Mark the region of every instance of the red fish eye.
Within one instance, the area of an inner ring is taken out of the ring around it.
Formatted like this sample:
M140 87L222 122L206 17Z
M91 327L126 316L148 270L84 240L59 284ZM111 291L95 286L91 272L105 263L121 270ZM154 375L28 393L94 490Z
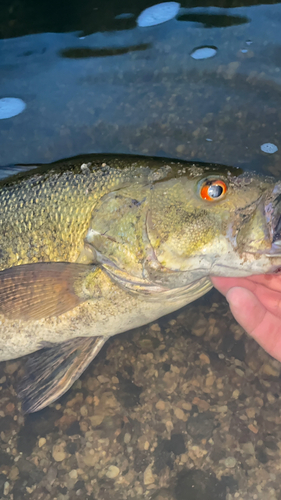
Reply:
M216 201L222 198L225 194L227 190L227 186L224 181L215 179L213 180L206 180L201 187L200 191L200 195L202 199L204 199L208 201Z

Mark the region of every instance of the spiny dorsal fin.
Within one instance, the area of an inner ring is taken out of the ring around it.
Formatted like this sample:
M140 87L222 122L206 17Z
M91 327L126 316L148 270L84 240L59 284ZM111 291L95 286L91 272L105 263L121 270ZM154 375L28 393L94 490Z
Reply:
M93 338L78 338L72 339L61 344L54 344L50 347L45 348L31 355L28 360L25 367L25 375L19 387L19 396L22 401L22 408L25 413L30 413L41 410L64 394L80 376L98 353L108 338L109 337L95 337Z
M76 284L80 282L87 274L93 270L93 266L71 263L51 263L39 263L16 266L0 272L0 313L9 319L37 320L53 316L58 316L72 309L80 304L84 298L77 296Z

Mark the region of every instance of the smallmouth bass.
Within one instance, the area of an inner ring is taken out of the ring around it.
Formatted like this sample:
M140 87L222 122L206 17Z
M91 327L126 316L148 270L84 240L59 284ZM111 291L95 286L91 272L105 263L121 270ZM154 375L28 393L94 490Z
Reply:
M110 336L144 325L180 308L211 290L210 276L243 276L278 272L281 267L281 181L214 164L202 164L144 157L103 155L90 155L39 167L0 181L0 360L6 360L32 353L20 391L24 411L29 412L40 410L65 393L86 368Z

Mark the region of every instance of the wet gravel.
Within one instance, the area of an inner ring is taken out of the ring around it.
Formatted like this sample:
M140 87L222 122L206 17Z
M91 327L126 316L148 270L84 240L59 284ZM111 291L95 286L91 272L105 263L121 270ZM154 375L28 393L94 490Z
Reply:
M15 500L29 499L60 500L84 499L105 500L141 499L168 500L253 500L279 500L281 493L281 475L280 471L281 437L280 364L269 356L235 323L225 301L214 291L205 298L160 321L112 339L82 377L64 397L50 407L36 414L23 416L14 390L22 374L24 360L2 363L0 367L1 398L0 405L0 498Z

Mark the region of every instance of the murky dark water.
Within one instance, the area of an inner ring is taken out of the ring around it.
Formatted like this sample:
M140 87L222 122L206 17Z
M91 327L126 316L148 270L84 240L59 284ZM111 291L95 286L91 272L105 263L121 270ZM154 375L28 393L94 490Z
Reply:
M27 107L18 115L0 120L1 177L8 175L17 163L43 163L80 154L97 153L133 153L221 163L281 176L281 2L192 1L183 3L176 17L165 23L147 27L137 26L138 15L153 4L146 1L78 1L66 2L19 0L7 0L0 5L0 116L3 97L21 99ZM281 450L280 364L270 358L249 339L233 320L226 304L216 291L208 296L156 324L112 340L70 392L56 404L34 416L22 417L14 389L21 376L22 362L2 364L0 374L0 498L13 500L30 499L69 499L118 500L129 498L163 500L281 500Z

